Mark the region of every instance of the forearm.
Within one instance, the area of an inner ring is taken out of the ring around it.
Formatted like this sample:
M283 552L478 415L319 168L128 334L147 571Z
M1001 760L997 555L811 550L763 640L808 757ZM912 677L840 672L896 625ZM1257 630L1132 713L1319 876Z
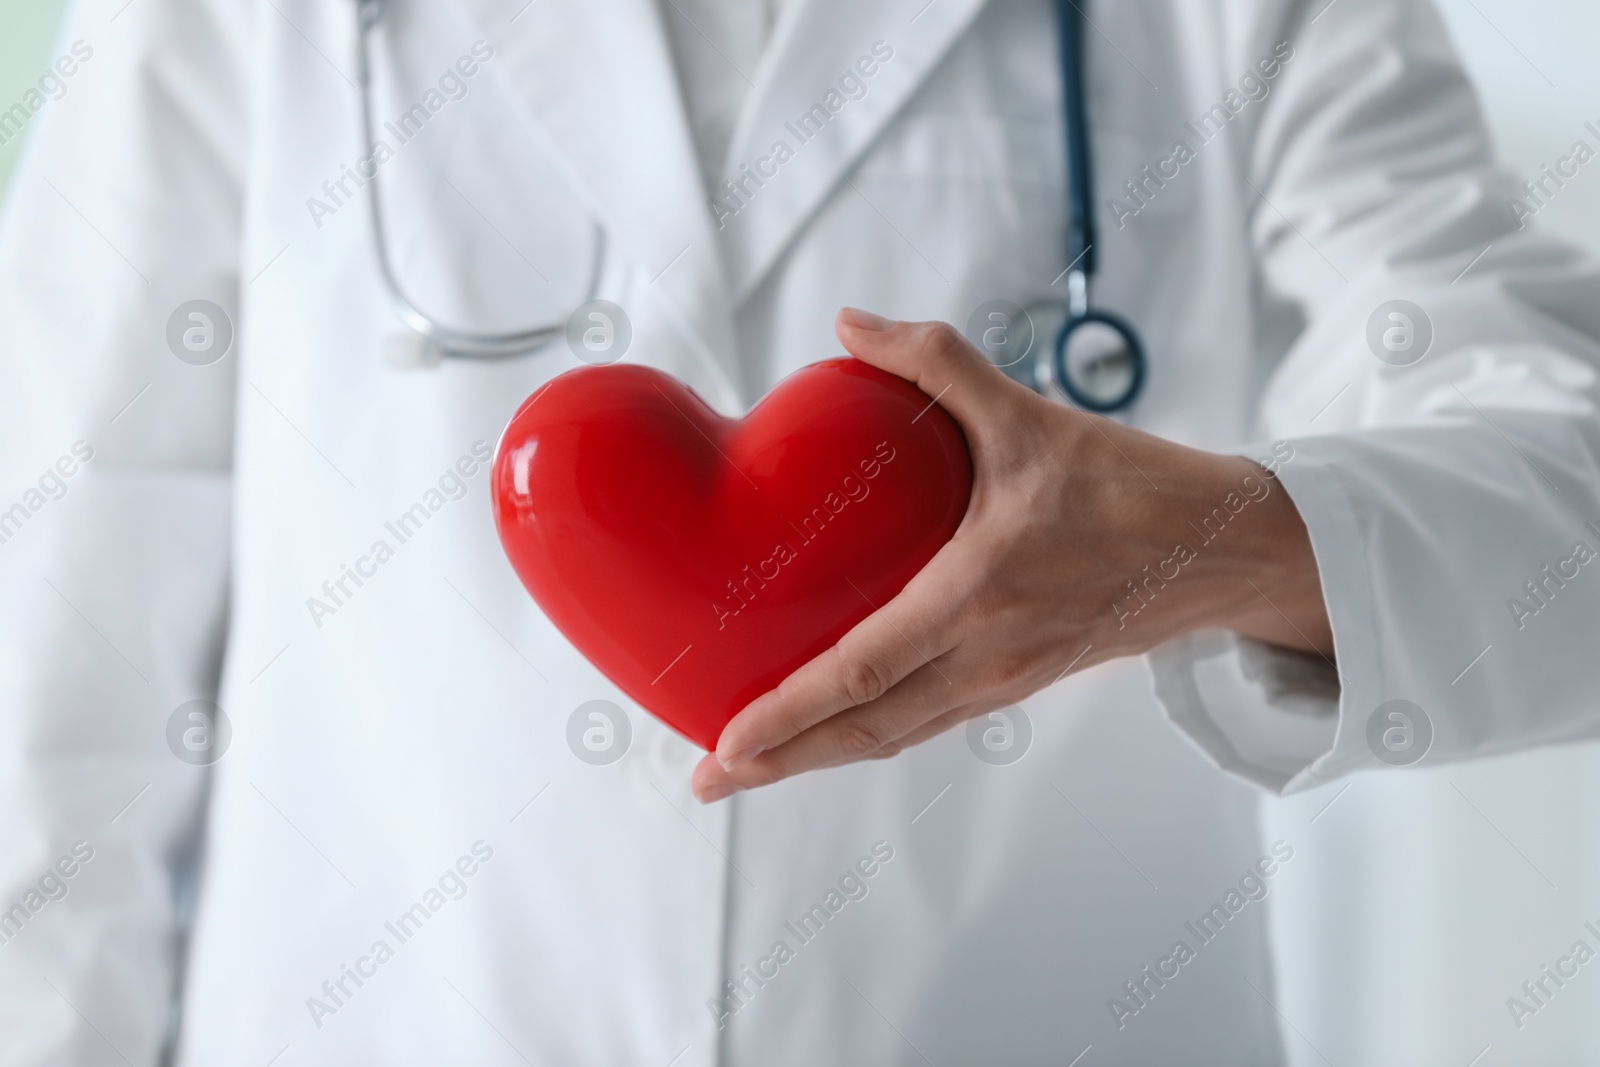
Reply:
M1287 649L1333 657L1331 630L1309 534L1292 499L1271 472L1249 459L1184 447L1101 419L1095 426L1142 476L1117 479L1117 490L1108 510L1130 514L1123 535L1145 545L1124 563L1107 613L1112 623L1106 644L1118 654L1139 654L1184 633L1220 627Z
M1317 564L1309 534L1296 506L1274 477L1252 462L1241 459L1228 463L1241 471L1240 478L1252 476L1271 491L1240 514L1231 532L1237 534L1219 552L1227 575L1231 575L1231 596L1218 604L1217 624L1263 642L1332 659L1333 653L1332 635Z

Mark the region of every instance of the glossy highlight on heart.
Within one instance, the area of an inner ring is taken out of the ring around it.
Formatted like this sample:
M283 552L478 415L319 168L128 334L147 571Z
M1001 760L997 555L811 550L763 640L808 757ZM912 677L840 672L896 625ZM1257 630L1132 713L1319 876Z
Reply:
M491 493L500 540L520 580L565 638L629 697L700 747L711 750L729 719L894 596L953 535L967 508L973 469L965 440L954 420L915 385L859 361L846 358L815 363L784 380L743 419L724 419L676 378L639 364L584 367L558 376L529 397L509 422L494 458Z

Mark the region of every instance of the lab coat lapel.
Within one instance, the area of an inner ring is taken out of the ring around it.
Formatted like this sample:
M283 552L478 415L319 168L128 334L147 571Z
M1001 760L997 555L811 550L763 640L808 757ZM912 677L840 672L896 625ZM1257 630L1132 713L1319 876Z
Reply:
M502 84L525 109L533 130L571 170L573 184L605 227L611 251L633 262L639 281L630 291L631 299L660 299L726 392L722 402L737 405L730 300L702 180L656 0L478 0L476 17L497 51Z
M758 283L809 216L846 175L891 118L924 81L987 0L789 0L800 6L782 21L761 66L731 146L713 216L736 307ZM867 95L852 100L840 90L839 81L863 56L873 56L874 44L893 51L864 82ZM799 121L817 106L836 108L818 130ZM780 162L779 141L793 154Z

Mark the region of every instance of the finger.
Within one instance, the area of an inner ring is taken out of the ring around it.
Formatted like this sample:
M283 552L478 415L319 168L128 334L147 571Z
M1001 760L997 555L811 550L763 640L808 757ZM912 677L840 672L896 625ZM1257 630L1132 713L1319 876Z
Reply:
M725 726L716 748L716 755L725 768L734 768L774 748L834 714L881 698L913 671L954 647L953 610L964 598L960 552L947 543L896 597L861 621L833 647L797 669L776 688L745 707Z
M915 746L962 725L996 706L1004 706L991 702L965 704L951 709L910 731L886 747L886 755L892 755Z
M710 803L748 788L769 784L809 769L820 769L820 765L800 767L801 759L791 766L786 746L776 750L777 763L764 766L760 759L732 773L725 770L713 755L703 757L692 776L692 791L704 803ZM964 704L950 709L919 725L861 758L875 760L886 759L962 725L971 719L1003 706L1004 702L994 700Z
M962 726L971 720L1015 704L1015 700L987 699L961 705L918 727L887 747L890 755L911 748L948 731Z
M908 749L912 748L999 708L1007 706L1007 701L990 700L958 706L918 726L897 739L885 745L866 758L876 760L891 758Z
M714 754L707 754L697 764L691 776L691 789L696 798L703 804L713 803L739 791L739 787L724 770Z
M962 700L957 691L936 660L920 667L881 698L832 715L750 761L727 771L729 778L743 789L763 785L800 773L868 758L933 718L940 716Z
M1005 412L1027 390L1010 380L949 324L938 322L895 322L858 309L844 308L836 316L836 333L844 347L858 359L910 381L949 412L964 428L1003 425Z

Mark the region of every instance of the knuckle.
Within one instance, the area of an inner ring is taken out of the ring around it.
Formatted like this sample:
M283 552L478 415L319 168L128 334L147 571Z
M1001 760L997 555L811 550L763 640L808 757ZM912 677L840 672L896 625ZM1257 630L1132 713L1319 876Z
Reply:
M934 355L946 355L960 350L965 344L965 340L957 329L949 323L938 321L920 324L918 341Z
M842 728L838 738L839 752L848 757L857 759L871 756L882 748L889 742L879 727L863 722L856 722Z
M876 657L860 654L843 655L842 684L846 695L854 705L861 705L878 699L886 693L893 683L894 679L889 667Z

